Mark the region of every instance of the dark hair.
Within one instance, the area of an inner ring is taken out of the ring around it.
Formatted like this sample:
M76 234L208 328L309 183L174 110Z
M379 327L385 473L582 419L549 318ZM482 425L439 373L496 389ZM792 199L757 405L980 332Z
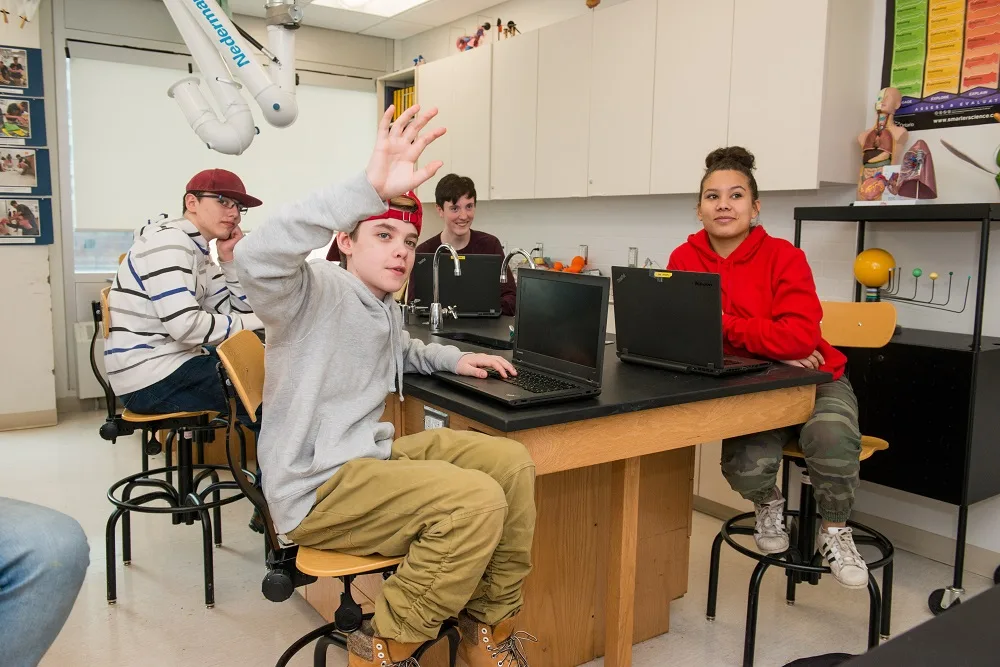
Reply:
M744 175L748 181L753 202L759 199L758 187L753 172L755 168L755 156L744 148L739 146L731 146L714 150L705 158L706 171L701 181L699 193L699 201L704 190L704 183L710 175L717 171L729 170L736 171Z
M470 196L476 203L477 197L474 183L471 178L457 175L452 173L445 176L439 181L435 189L435 199L437 206L444 208L444 203L451 202L456 202L464 196Z
M349 233L349 238L353 241L357 241L360 229L360 223ZM340 258L339 263L341 267L346 270L348 261L348 256L340 252ZM337 246L337 238L335 235L334 240L334 245Z

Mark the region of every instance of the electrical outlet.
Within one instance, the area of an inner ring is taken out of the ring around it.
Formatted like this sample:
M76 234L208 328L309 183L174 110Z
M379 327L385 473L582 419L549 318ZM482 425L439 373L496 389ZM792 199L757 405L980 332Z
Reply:
M449 415L445 413L428 406L424 406L424 430L430 430L434 429L447 428L449 424Z

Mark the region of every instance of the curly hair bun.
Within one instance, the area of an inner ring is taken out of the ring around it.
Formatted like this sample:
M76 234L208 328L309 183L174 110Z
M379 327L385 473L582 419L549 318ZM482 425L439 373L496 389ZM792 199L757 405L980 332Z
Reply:
M751 171L755 168L755 159L754 155L744 148L739 146L729 146L731 147L719 148L713 151L707 156L705 161L706 167L710 171L718 169L725 164L736 164L745 168L746 170Z

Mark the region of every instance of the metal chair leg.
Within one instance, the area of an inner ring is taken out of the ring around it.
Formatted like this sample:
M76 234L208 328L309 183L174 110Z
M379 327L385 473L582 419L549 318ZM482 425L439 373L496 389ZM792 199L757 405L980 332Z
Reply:
M142 429L141 432L142 464L142 471L146 473L149 469L149 465L147 449L149 440L149 433L147 429Z
M116 508L110 516L106 525L106 572L107 600L110 605L116 603L116 568L115 559L116 555L115 542L115 527L119 518L127 511L121 508Z
M215 603L214 590L214 558L212 548L212 522L208 510L202 509L196 511L202 523L203 541L204 580L205 592L205 603L207 608L213 608ZM188 495L187 500L196 507L201 503L193 493Z
M883 568L882 583L882 605L880 634L882 640L888 640L891 635L891 612L892 598L893 576L893 562L889 561Z
M706 613L706 618L710 621L714 621L716 614L716 609L720 563L720 554L723 538L721 532L714 539L711 552L709 579L708 597Z
M325 635L318 638L314 650L314 657L313 661L314 667L327 667L327 651L330 646L339 646L339 643L333 639L330 635Z
M878 586L873 575L870 571L869 576L868 589L870 597L870 610L868 638L868 645L869 651L879 645L879 640L882 609L882 601Z
M786 570L786 604L789 606L794 606L796 599L797 585L799 581L796 577L796 573L791 570ZM790 550L786 557L789 562L796 563L801 562L801 558L794 554L794 550Z
M173 454L172 450L177 431L172 430L167 433L166 442L164 446L165 466L167 468L166 477L168 484L173 484L173 474L171 470Z
M753 667L754 659L757 620L760 588L765 572L769 566L763 562L759 562L755 568L751 577L748 595L747 612L743 661L743 667Z

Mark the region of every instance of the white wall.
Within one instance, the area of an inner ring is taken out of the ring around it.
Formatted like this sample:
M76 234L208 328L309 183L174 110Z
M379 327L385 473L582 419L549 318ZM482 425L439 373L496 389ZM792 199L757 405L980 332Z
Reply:
M54 423L56 398L54 372L56 363L53 330L53 290L50 284L50 253L54 254L58 246L6 247L0 248L0 281L4 286L0 299L0 310L11 324L7 331L14 339L0 360L0 392L5 398L0 404L0 429L39 425ZM18 27L20 22L13 20L8 24L0 24L0 43L35 48L40 46L40 19L36 18L22 29Z
M507 248L530 248L538 241L545 243L545 254L564 261L576 254L580 243L589 245L590 263L607 272L612 264L625 264L629 246L638 246L640 261L648 257L663 265L672 249L700 227L694 215L695 195L524 201L489 201L478 205L476 227L498 235ZM920 225L868 226L868 246L886 247L907 270L919 265L925 273L954 271L958 302L967 275L975 287L978 252L976 225L926 224ZM910 143L923 138L933 153L940 203L1000 201L1000 195L992 178L958 161L938 143L942 135L985 164L991 164L1000 136L994 124L910 133ZM582 0L551 0L547 2L509 1L490 10L397 43L397 65L407 66L415 53L422 53L427 60L452 55L455 29L473 30L483 16L513 17L525 31L587 11ZM803 242L822 299L847 300L853 295L854 225L836 223L810 223L804 229ZM858 495L857 510L953 538L957 529L957 510L952 506L864 482ZM792 239L794 206L846 205L855 199L852 186L797 193L768 192L763 194L761 220L771 235ZM973 294L965 313L955 314L898 304L899 320L902 326L971 333ZM1000 498L975 505L970 514L969 542L1000 553L1000 527L993 518L1000 509ZM868 77L872 105L881 84L885 2L878 0L871 4L875 17L869 38L870 70L858 75ZM987 295L1000 294L1000 246L992 243ZM988 296L983 331L1000 337L1000 310ZM874 110L869 111L868 123L874 122Z

